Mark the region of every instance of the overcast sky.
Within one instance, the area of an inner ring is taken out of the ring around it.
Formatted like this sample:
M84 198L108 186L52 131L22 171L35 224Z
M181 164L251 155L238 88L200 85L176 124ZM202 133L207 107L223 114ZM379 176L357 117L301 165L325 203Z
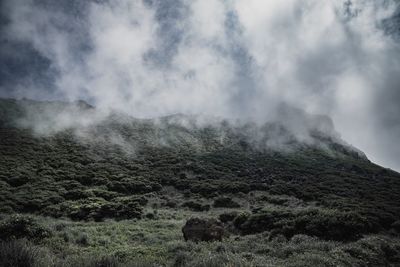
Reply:
M0 97L47 99L86 100L98 107L123 111L137 117L151 117L177 113L202 114L264 121L273 116L279 103L284 102L312 113L326 114L331 116L343 139L364 151L370 159L384 166L400 170L400 66L399 17L396 1L386 0L147 0L94 0L90 1L72 0L2 0L0 22Z

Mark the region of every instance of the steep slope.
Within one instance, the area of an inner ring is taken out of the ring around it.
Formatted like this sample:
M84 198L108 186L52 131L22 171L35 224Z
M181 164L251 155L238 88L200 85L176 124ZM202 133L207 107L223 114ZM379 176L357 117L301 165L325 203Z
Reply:
M64 266L87 266L73 261L77 257L87 260L100 251L112 256L114 261L128 261L140 255L158 266L209 266L195 263L213 255L229 266L307 266L311 265L324 266L376 266L400 264L400 242L397 237L400 230L400 174L371 163L363 153L346 144L335 131L329 117L311 115L282 105L277 121L262 124L236 122L196 116L174 115L156 119L137 119L118 113L105 114L85 103L45 102L6 99L0 101L0 218L0 240L25 237L44 247L53 254L42 257L70 264ZM224 250L200 244L194 249L190 243L182 244L180 229L187 219L194 216L218 218L224 227L233 237L225 237ZM50 219L15 217L14 213L24 213L73 220L50 223L55 230L49 231L36 224L35 219L48 224ZM91 241L86 237L72 239L70 231L89 232ZM10 246L27 246L21 243L0 243L0 253ZM184 260L175 252L185 248ZM89 266L98 266L105 259L101 258Z
M329 133L333 133L333 127L326 117L309 117L308 125L320 125L310 129L309 136L301 140L283 124L270 123L259 126L251 124L231 124L225 121L210 124L199 122L196 118L176 115L153 120L140 120L116 114L110 115L95 123L83 125L66 124L65 128L56 129L43 136L43 129L49 129L55 124L51 120L72 111L88 116L85 112L93 112L93 108L83 103L75 104L27 101L1 100L0 152L1 162L0 178L2 184L0 198L2 212L26 212L83 219L92 215L69 212L61 207L65 201L81 201L96 197L106 202L119 197L145 194L159 191L166 186L172 186L179 191L210 198L225 194L248 193L252 191L263 191L273 195L288 195L323 207L356 212L371 224L367 230L376 232L388 228L400 218L400 175L369 162L362 153L346 145L334 134L329 135L321 130L329 128ZM41 123L50 125L40 127L40 134L33 127ZM140 201L134 200L138 212L135 216L140 215ZM110 212L109 217L118 216ZM305 122L305 114L301 119Z

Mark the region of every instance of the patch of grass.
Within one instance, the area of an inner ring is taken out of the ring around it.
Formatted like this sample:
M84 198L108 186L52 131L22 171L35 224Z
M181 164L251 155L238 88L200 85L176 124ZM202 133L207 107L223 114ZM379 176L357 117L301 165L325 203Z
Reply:
M38 253L37 249L30 245L26 242L19 240L20 241L0 242L0 266L9 267L13 267L17 266L22 267L28 267L35 266L35 263L38 257Z
M49 221L48 225L55 229L58 224L64 225L50 237L43 239L39 246L23 241L17 240L19 246L28 244L28 249L32 248L34 260L45 259L40 262L60 266L95 266L100 263L109 264L115 264L111 266L263 266L267 263L271 266L305 266L307 262L320 266L387 266L400 264L400 242L398 238L379 235L375 236L367 236L357 241L344 243L336 241L329 241L306 235L295 235L290 238L280 235L273 235L268 231L258 234L242 236L232 235L221 242L185 242L182 237L181 228L185 222L184 220L164 219L156 220L130 220L97 222Z

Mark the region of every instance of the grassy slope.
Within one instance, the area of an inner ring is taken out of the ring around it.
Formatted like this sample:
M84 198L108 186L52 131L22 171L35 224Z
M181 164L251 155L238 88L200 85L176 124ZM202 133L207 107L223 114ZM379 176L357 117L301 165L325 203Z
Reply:
M357 153L329 139L321 138L325 148L295 144L296 150L284 152L255 149L249 140L227 126L225 142L218 142L221 130L210 127L189 129L168 123L160 129L148 121L130 121L122 123L117 118L88 129L90 138L77 138L71 129L46 136L36 136L31 129L18 128L10 122L25 112L14 102L3 100L0 107L2 121L0 129L0 208L3 213L28 213L44 216L72 218L81 222L46 219L54 235L38 242L40 246L47 247L56 259L67 257L69 262L77 261L82 253L112 255L123 261L139 257L144 261L193 266L214 257L223 262L233 262L237 265L289 265L314 260L316 265L371 265L399 261L388 254L400 250L393 228L400 216L400 175L371 163ZM222 244L194 244L182 242L180 229L189 216L218 216L228 210L245 214L243 223L228 223L235 233ZM213 208L214 200L222 196L229 197L240 204L240 208ZM202 212L192 211L197 208L188 201L201 207L209 205L212 209ZM167 145L158 145L158 136L166 136ZM116 133L126 142L115 146ZM360 237L368 234L380 234L378 236ZM347 244L346 235L352 236ZM114 222L107 219L124 219ZM42 103L32 103L42 108ZM350 235L358 230L360 235ZM312 238L301 234L319 236ZM56 224L66 224L62 228ZM253 240L263 240L256 244Z

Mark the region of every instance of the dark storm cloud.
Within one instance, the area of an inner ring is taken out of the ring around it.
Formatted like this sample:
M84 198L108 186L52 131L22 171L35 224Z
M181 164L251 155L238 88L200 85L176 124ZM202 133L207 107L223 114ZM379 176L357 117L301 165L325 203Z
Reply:
M115 109L140 117L147 117L178 113L202 114L264 121L275 117L281 101L313 113L330 114L344 139L365 151L372 159L384 165L400 169L400 147L397 143L400 133L400 90L399 15L397 2L389 0L328 0L280 0L272 1L250 0L165 0L62 1L18 0L4 0L1 7L0 95L13 97L84 99L103 109Z
M90 41L87 37L87 26L84 17L88 7L89 1L80 1L76 0L70 1L31 0L27 1L3 1L1 5L0 19L1 23L0 32L0 59L3 64L0 65L0 96L21 96L40 99L45 98L63 97L57 89L56 81L62 73L62 66L57 65L54 59L57 52L52 46L67 45L69 50L75 52L68 55L70 61L78 64L84 60L84 56L90 48Z

